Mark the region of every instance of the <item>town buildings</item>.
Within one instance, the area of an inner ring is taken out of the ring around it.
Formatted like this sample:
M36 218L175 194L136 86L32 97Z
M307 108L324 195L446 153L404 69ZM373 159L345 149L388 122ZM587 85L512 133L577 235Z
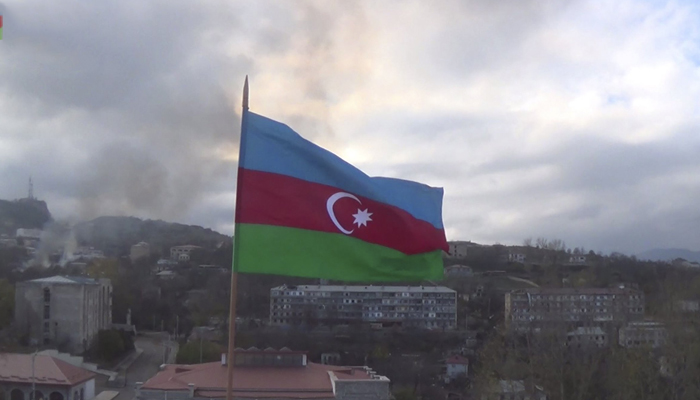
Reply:
M0 387L5 399L18 400L92 400L95 396L95 374L90 371L69 364L51 356L38 354L11 354L5 353L0 355ZM32 383L34 383L35 392L32 397Z
M517 331L524 331L545 328L549 326L562 324L573 327L586 326L612 326L616 329L628 321L639 321L643 319L645 305L643 292L635 289L619 288L536 288L516 290L505 295L505 317L507 326Z
M472 242L457 241L455 242L448 242L449 251L443 255L448 258L463 258L467 257L469 247L475 246Z
M175 246L170 249L170 255L172 260L179 261L189 261L191 257L191 253L196 250L201 249L201 246L187 245L183 245L181 246Z
M461 355L453 355L445 360L445 383L448 383L456 379L463 378L467 378L468 372L469 360Z
M111 328L112 287L109 279L95 279L71 276L55 276L17 283L15 294L15 317L16 325L21 334L27 334L32 344L52 344L75 353L80 353L87 349L96 337L99 330Z
M308 363L306 353L292 351L285 348L278 350L269 349L263 350L253 348L246 350L236 349L234 354L233 399L257 399L268 398L278 400L298 399L337 400L390 400L389 379L378 375L367 367L349 367ZM135 398L139 400L188 399L222 399L226 398L227 374L226 354L222 354L222 361L192 365L166 365L161 371L144 383L138 383Z
M609 336L600 326L583 326L577 328L574 330L567 333L567 347L574 349L582 349L605 348L609 346Z
M456 308L457 296L454 290L444 287L412 286L366 286L314 285L288 286L284 285L270 289L270 325L294 325L320 323L329 324L361 322L376 324L448 329L456 328Z
M145 242L140 242L131 246L130 251L130 258L132 262L142 258L146 258L150 256L151 252L151 249L149 244Z
M620 328L618 339L620 346L628 348L639 347L659 348L666 344L667 338L667 330L663 323L651 321L633 321Z

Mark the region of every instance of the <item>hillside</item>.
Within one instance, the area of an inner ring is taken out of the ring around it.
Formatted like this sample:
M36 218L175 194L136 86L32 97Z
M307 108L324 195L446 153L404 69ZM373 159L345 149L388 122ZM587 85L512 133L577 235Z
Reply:
M46 203L43 201L31 199L22 199L14 201L0 200L0 233L14 235L19 228L41 228L52 219Z
M91 246L103 250L107 256L118 256L128 254L131 245L143 241L149 243L153 249L160 250L162 254L167 254L171 246L188 244L201 246L205 248L214 249L222 242L227 243L231 241L230 237L200 226L196 226L165 222L160 220L143 220L133 217L121 217L105 216L86 222L78 224L73 228L78 245Z
M700 262L700 252L693 251L686 249L669 248L665 249L655 249L646 251L635 256L640 260L663 261L671 261L680 258L693 262Z

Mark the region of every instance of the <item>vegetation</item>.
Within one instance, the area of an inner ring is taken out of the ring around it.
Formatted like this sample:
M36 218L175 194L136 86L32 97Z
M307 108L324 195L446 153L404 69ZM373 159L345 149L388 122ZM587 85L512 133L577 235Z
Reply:
M221 359L221 355L224 350L219 344L208 341L192 341L180 347L176 359L176 363L181 364L194 364L211 362L216 361Z
M122 357L127 353L134 350L134 346L133 339L129 333L117 330L99 330L96 343L90 351L90 355L104 362L112 362Z

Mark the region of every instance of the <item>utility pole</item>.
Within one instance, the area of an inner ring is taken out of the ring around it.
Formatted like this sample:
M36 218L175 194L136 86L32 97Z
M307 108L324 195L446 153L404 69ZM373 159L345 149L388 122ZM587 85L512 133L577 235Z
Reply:
M203 349L202 351L203 340L201 334L200 335L200 352L199 363L201 364L203 361Z
M32 356L32 391L30 396L30 400L36 400L35 397L36 390L35 387L35 358L37 354L38 350L37 348Z
M176 336L176 340L179 340L179 315L176 315L176 330L175 334Z

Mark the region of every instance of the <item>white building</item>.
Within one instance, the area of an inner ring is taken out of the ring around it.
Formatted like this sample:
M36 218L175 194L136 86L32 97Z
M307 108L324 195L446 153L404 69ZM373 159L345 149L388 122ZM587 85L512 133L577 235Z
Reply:
M446 369L445 378L445 382L448 383L453 380L462 377L467 377L468 373L469 360L462 356L458 355L454 355L445 360Z
M181 261L185 262L190 260L192 252L201 248L200 246L188 245L184 245L182 246L176 246L172 247L170 251L171 259L177 261Z
M19 332L29 335L30 341L36 344L52 344L63 347L74 353L81 353L89 347L97 336L99 330L110 328L112 323L111 309L112 305L112 287L109 279L95 279L71 276L55 276L17 283L15 294L15 322Z
M526 259L526 255L523 253L509 253L508 256L508 262L524 263Z
M40 240L41 236L42 230L40 229L33 229L21 228L16 230L16 238Z
M573 255L569 257L569 263L572 264L576 264L581 265L586 264L587 260L587 259L586 255Z
M270 304L270 325L292 325L320 323L331 324L358 322L387 325L410 326L430 328L452 329L456 327L456 291L445 287L411 286L371 286L310 285L290 286L283 285L271 289Z
M596 326L590 327L579 327L573 331L567 333L567 346L571 348L603 348L608 346L609 342L607 333L600 327Z
M472 246L470 242L457 241L455 242L448 242L449 250L445 256L449 258L462 258L467 257L468 253L468 248Z
M653 348L659 348L666 344L667 338L667 331L663 323L651 321L636 321L628 323L625 327L620 328L618 337L619 345L626 348L641 347L647 346Z

